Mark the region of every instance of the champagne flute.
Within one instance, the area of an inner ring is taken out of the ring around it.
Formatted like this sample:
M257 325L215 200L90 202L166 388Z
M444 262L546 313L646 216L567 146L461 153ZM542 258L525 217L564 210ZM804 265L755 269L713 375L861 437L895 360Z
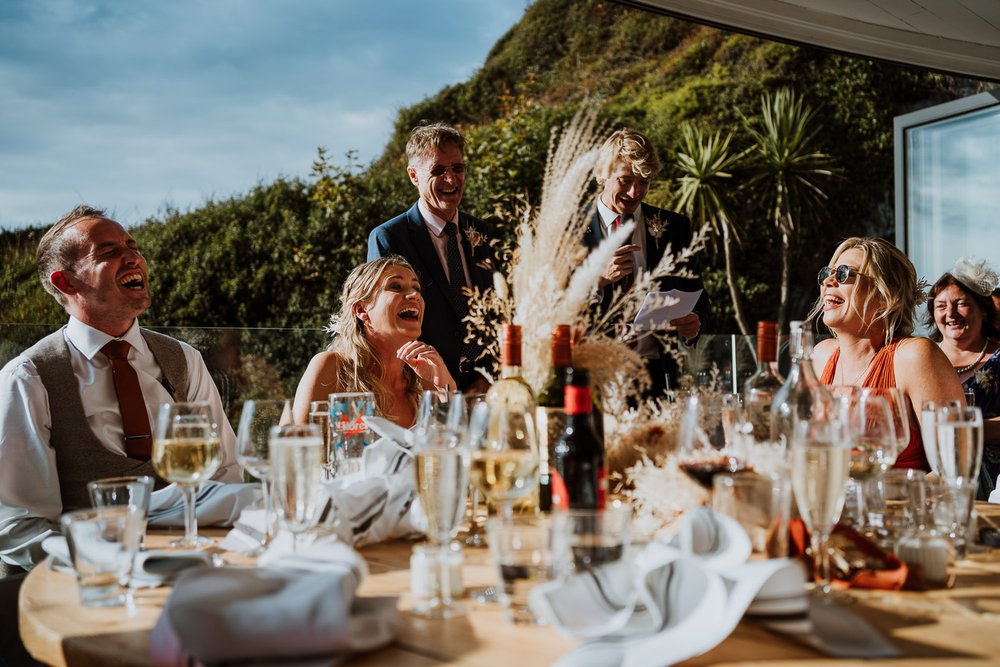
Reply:
M293 534L292 549L294 554L298 549L300 536L317 524L321 502L322 465L324 446L322 434L318 425L314 424L275 426L270 429L269 442L275 504L281 525Z
M222 453L218 427L213 418L211 405L207 402L161 404L153 436L152 461L155 470L163 479L175 483L182 492L184 505L185 536L170 543L174 547L188 549L203 548L213 544L214 540L198 536L195 510L196 492L200 483L211 478L221 465Z
M792 449L792 480L798 509L811 534L811 542L814 558L817 588L823 596L831 591L831 579L829 557L829 537L841 513L845 499L845 488L850 465L850 441L845 424L840 419L823 417L810 420L797 420L794 425Z
M938 473L940 468L938 460L937 445L937 410L944 407L958 408L962 406L961 402L956 400L942 401L924 400L921 405L920 422L921 433L924 450L932 471Z
M437 600L433 600L423 614L433 618L450 618L468 613L464 605L454 602L451 597L450 542L456 533L465 511L469 464L467 453L446 430L429 428L422 431L418 438L415 469L417 488L427 522L427 537L439 548L440 590Z
M290 415L291 403L287 400L248 400L244 403L237 432L236 455L237 461L252 475L260 480L265 514L264 534L262 540L262 546L267 545L272 536L272 509L270 471L269 432L272 427L278 425L285 414Z
M477 487L505 517L513 516L514 503L529 496L536 486L539 463L533 413L517 407L507 407L498 405L489 407L488 425L484 437L472 443L471 476Z
M480 507L485 498L476 483L470 479L469 488L469 529L463 540L465 546L478 547L486 547L486 539L485 516L480 516ZM485 434L488 425L489 407L485 400L485 394L479 394L469 398L470 403L469 414L469 422L466 428L466 447L471 451L475 450Z
M308 418L308 422L319 426L324 439L324 448L323 463L324 479L331 479L333 476L333 463L331 459L333 452L331 451L332 435L329 422L330 412L330 408L329 401L311 401L309 405Z

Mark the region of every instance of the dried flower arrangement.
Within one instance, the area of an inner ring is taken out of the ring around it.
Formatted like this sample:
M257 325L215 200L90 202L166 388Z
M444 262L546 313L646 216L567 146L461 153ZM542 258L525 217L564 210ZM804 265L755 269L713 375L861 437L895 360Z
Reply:
M660 263L639 275L628 289L616 288L607 309L594 308L600 276L618 247L631 237L634 221L621 226L589 254L581 242L594 210L586 200L595 157L605 132L597 122L597 108L589 106L580 111L562 131L552 134L539 207L522 211L516 233L516 246L493 251L506 268L506 274L494 272L494 290L470 292L469 308L470 336L495 359L499 354L496 322L511 322L522 326L522 376L537 391L544 384L551 363L550 340L557 324L569 324L576 334L572 363L587 368L601 393L601 407L605 416L605 443L610 470L622 483L622 490L636 499L640 514L672 521L683 509L702 503L705 493L678 470L671 455L676 448L677 407L663 400L638 400L650 383L644 360L630 345L640 336L653 335L668 349L676 349L676 343L659 332L636 333L624 324L633 321L647 292L656 290L656 280L666 276L694 277L684 266L705 246L705 232L696 232L690 246L665 253ZM490 378L495 369L479 369Z

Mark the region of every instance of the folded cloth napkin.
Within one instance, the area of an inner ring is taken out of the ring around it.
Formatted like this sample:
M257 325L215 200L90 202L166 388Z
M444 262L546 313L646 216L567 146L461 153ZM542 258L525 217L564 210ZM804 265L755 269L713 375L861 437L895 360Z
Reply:
M705 652L722 642L734 629L744 615L804 619L808 628L808 606L803 569L797 562L787 559L746 562L751 552L749 538L737 522L703 507L686 514L678 534L668 542L649 543L633 562L620 561L561 581L546 583L532 590L529 597L532 610L566 635L587 641L558 660L557 665L650 667L677 663ZM802 624L795 626L795 633L804 632Z
M862 534L843 524L837 524L833 530L830 544L833 585L840 588L856 588L898 590L904 587L909 577L909 566L889 551L884 550ZM793 555L803 556L808 569L812 571L813 563L812 555L807 555L806 548L810 542L809 532L802 519L794 519L789 524L790 550ZM863 563L863 567L856 568L852 565L857 562Z
M416 490L412 433L382 418L366 417L365 421L382 437L364 449L361 471L339 477L323 484L321 510L317 533L335 534L344 542L357 546L376 543L390 539L412 537L423 534L427 526ZM247 552L259 550L265 530L264 511L249 510L242 513L221 546L234 551ZM290 543L290 537L280 531L276 540L284 551Z
M190 665L192 659L205 664L330 665L354 652L373 650L391 641L402 625L394 597L356 597L356 590L368 573L363 559L352 548L330 537L318 540L302 551L258 568L198 568L180 575L150 638L150 651L154 667Z
M202 551L164 550L153 550L136 553L132 578L132 587L137 588L153 588L168 583L180 572L191 567L210 566L214 563L212 554ZM74 575L76 571L72 565L66 536L56 535L45 539L42 544L43 550L52 557L50 565L53 570Z
M199 487L196 497L196 515L199 526L232 526L243 509L255 503L261 496L260 483L244 484L228 484L209 480ZM181 489L174 483L151 494L148 524L152 526L171 527L180 527L184 526L183 497Z

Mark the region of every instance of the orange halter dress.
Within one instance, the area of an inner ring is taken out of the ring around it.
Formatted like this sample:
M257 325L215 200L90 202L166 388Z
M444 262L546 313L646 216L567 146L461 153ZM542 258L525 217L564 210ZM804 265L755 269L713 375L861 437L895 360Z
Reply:
M879 350L873 359L867 374L861 386L875 388L895 388L894 361L895 350L906 338L899 338ZM894 468L914 468L929 472L930 467L924 451L919 424L915 421L912 410L907 410L910 429L910 437L906 447L897 457ZM828 385L833 383L840 352L839 345L827 361L819 382Z

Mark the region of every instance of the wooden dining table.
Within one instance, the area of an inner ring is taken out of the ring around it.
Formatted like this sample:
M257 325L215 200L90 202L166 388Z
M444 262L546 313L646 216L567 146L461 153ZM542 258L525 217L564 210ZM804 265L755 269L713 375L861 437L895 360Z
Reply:
M922 591L847 590L841 603L881 632L903 655L888 660L832 659L793 639L747 619L726 639L711 651L680 664L690 667L708 665L760 665L776 663L786 666L892 665L898 667L940 665L1000 665L1000 551L981 548L951 568L955 584L949 589ZM550 664L578 644L551 628L507 623L499 603L468 600L469 614L449 620L429 620L411 614L409 559L414 542L393 541L360 548L371 573L359 591L360 595L397 595L404 625L392 643L378 650L350 657L349 665L416 667L445 664L486 666L513 665L520 667ZM166 587L136 591L137 611L130 618L123 607L92 609L80 606L75 578L44 563L29 572L19 596L19 622L22 639L30 654L45 664L76 667L149 666L149 637L170 589ZM466 548L463 575L466 588L475 589L495 584L496 576L486 549ZM981 522L1000 522L1000 506L978 504ZM253 560L230 552L221 554L229 566L251 566ZM163 547L169 536L154 533L146 538L151 548Z

